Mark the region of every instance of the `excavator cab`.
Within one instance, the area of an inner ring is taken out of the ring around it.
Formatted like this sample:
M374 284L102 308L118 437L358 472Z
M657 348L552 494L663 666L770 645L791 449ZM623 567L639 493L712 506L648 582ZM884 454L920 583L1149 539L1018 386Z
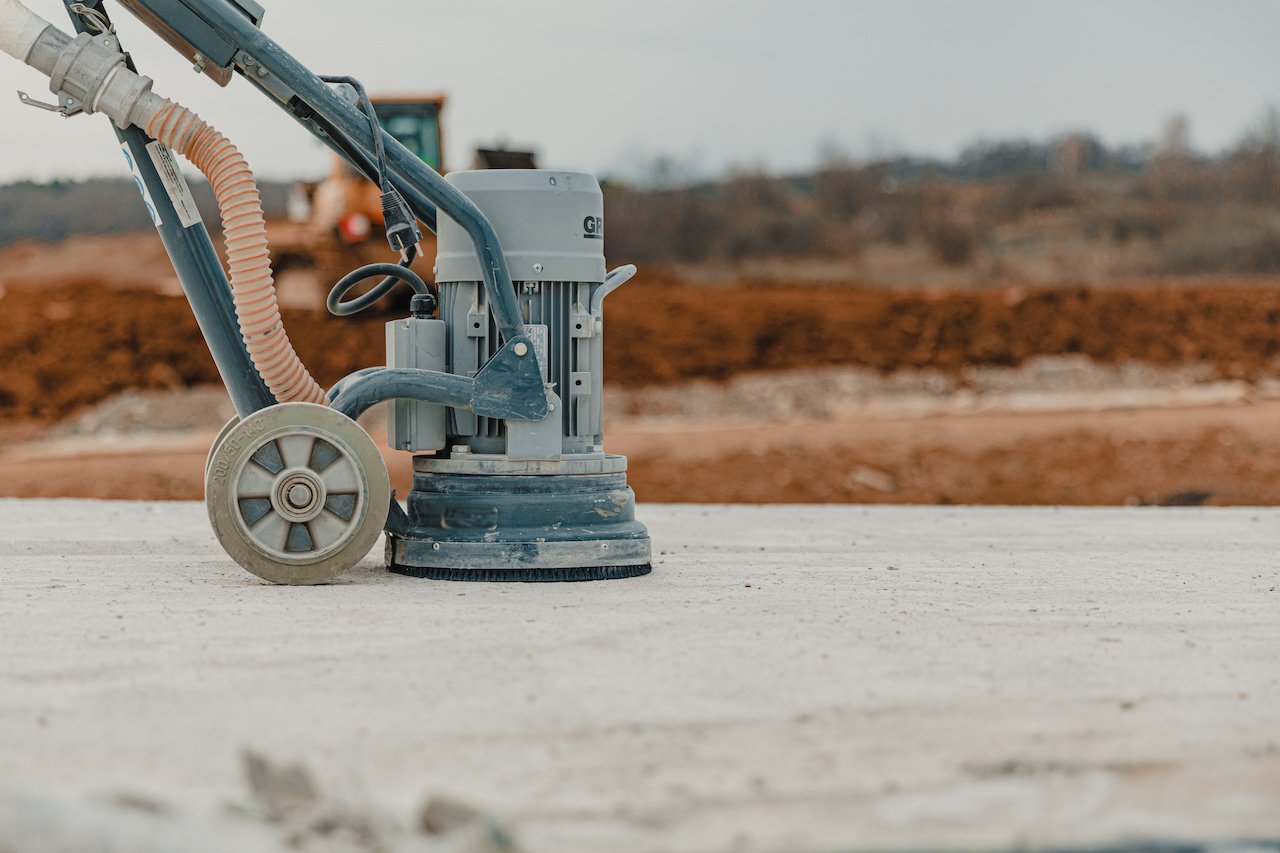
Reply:
M445 100L443 96L421 97L386 97L373 99L374 110L383 128L398 141L436 171L441 173L443 161L440 116Z

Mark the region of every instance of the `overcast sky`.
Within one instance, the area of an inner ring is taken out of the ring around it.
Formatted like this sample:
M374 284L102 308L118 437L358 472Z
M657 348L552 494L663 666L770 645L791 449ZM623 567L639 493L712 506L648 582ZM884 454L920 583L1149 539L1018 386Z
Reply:
M317 72L357 75L373 92L446 91L446 162L452 168L466 167L473 146L501 139L539 149L544 165L632 175L658 154L669 154L710 174L731 166L787 170L810 166L825 143L859 154L893 151L949 156L976 138L1043 137L1065 131L1090 129L1112 143L1153 139L1170 115L1185 113L1197 148L1221 150L1280 99L1280 3L1275 0L1108 0L1104 2L1012 0L933 2L834 0L598 0L592 3L516 0L266 0L265 31ZM240 79L220 90L123 11L115 12L123 40L159 92L193 107L236 142L260 174L275 177L318 175L327 167L326 151ZM0 94L0 180L125 173L103 117L61 118L19 105L15 94ZM44 96L48 85L37 73L0 55L0 93L20 88ZM48 20L67 25L58 0L24 0Z

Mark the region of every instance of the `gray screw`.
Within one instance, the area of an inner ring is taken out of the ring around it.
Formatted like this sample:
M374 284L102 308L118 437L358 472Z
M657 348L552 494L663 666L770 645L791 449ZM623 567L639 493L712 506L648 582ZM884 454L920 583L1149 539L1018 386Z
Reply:
M268 72L264 67L260 66L257 69L256 73L258 77L263 77L267 76Z
M433 543L432 548L432 549L436 551L440 550L441 547L439 543Z
M536 273L541 273L544 269L542 263L535 263L533 266L533 271Z

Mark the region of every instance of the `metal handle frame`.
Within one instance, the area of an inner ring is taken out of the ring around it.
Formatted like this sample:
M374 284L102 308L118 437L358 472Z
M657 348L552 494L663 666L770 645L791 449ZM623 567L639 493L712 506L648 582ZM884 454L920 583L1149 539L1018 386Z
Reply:
M190 21L214 30L235 51L231 66L263 94L369 179L376 180L373 132L367 117L257 27L237 6L227 0L138 0L182 36ZM240 337L228 282L204 225L181 228L150 157L143 156L150 137L136 127L116 133L126 146L161 215L160 234L233 402L242 417L275 402L251 364ZM474 244L490 304L505 346L493 359L510 363L511 348L519 342L529 346L511 277L496 231L478 207L385 130L381 130L390 179L425 226L436 231L438 210L460 223ZM511 416L527 420L542 408L546 398L540 380L536 382L523 370L495 371L514 383ZM75 0L63 0L76 30L85 31L84 20L70 7ZM79 0L79 4L100 12L109 24L102 0ZM351 387L375 377L377 373L349 380Z
M367 118L261 30L237 7L226 0L184 0L183 5L202 19L237 50L233 68L321 140L342 147L331 130L354 145L366 164L372 165L374 138ZM383 129L382 136L392 180L422 221L434 230L437 208L455 220L467 231L475 246L500 331L506 340L520 334L521 321L518 303L497 234L479 208ZM169 24L182 34L182 22L170 20ZM143 0L144 4L162 6L165 0Z

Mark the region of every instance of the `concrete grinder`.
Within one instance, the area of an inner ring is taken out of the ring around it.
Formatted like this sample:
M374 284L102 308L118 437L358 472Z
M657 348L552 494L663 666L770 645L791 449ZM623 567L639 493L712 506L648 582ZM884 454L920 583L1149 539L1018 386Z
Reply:
M249 572L275 583L312 584L330 580L360 562L385 530L387 568L413 577L484 581L578 581L638 576L650 571L650 539L636 515L624 457L605 453L602 420L604 298L636 273L632 265L605 273L603 197L596 179L585 173L531 170L436 173L381 128L364 88L354 77L315 75L261 31L264 9L252 0L118 0L202 72L224 87L237 74L379 187L393 262L360 267L336 283L328 298L329 310L343 316L359 312L404 283L413 289L409 316L386 323L386 365L360 370L326 390L315 382L292 348L278 312L261 201L253 174L237 148L189 109L155 94L123 48L102 0L64 1L76 35L64 33L16 0L0 0L0 49L49 76L52 104L18 93L24 103L63 115L103 113L112 120L117 138L237 412L212 445L206 466L206 502L213 531L229 555ZM413 455L414 481L405 508L394 498L381 450L355 419L379 403L388 406L388 446ZM186 158L208 178L218 202L228 264L225 272L175 158ZM437 232L436 292L411 268L420 253L421 225ZM357 284L380 279L361 296L347 298Z

